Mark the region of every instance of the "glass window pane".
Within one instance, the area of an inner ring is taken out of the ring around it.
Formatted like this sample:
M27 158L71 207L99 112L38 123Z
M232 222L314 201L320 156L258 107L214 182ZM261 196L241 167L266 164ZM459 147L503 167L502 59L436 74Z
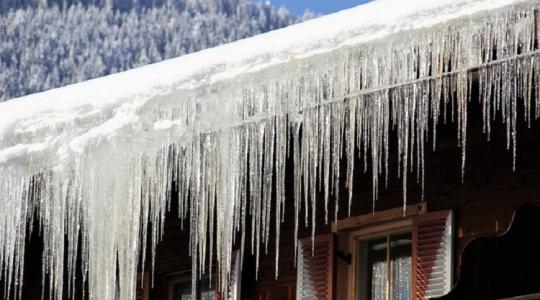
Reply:
M190 279L185 279L187 280L177 282L173 286L173 300L193 300L191 296L191 290L192 284ZM215 299L215 291L210 287L210 283L207 277L206 277L199 281L198 286L198 295L197 299L204 300L211 300Z
M186 281L179 282L173 285L173 299L176 300L191 300L191 282L186 280Z
M396 300L407 300L411 299L411 286L412 262L411 258L412 248L412 242L411 233L391 236L368 241L363 241L359 242L358 263L358 300L385 300L389 299ZM388 277L390 271L391 278ZM390 245L390 249L386 248ZM389 291L390 295L386 295Z
M372 270L371 291L372 295L371 299L376 300L386 300L387 273L388 273L386 261L379 261L374 263L372 266Z
M391 299L400 300L406 300L410 299L411 293L411 275L412 271L411 258L411 247L412 243L410 234L404 234L406 235L392 236L391 239L391 270L392 274Z
M382 238L376 240L360 242L359 247L359 274L358 278L359 282L359 300L386 300L388 267L387 260L387 243L386 238Z
M201 299L204 300L214 300L215 298L215 292L211 290L206 290L208 291L202 291L201 294Z

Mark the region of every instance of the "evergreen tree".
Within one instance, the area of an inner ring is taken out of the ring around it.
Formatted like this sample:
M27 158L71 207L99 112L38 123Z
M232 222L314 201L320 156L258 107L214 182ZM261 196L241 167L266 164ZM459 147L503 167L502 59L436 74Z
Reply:
M284 9L275 9L268 3L254 3L249 0L1 0L0 8L0 101L78 82L197 51L289 25L298 21Z

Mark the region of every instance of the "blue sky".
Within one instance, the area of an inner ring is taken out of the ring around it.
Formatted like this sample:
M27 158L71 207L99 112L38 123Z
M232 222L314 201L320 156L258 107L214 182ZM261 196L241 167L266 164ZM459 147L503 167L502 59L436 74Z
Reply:
M368 0L271 0L271 3L276 7L284 6L292 13L296 15L301 15L307 8L317 13L326 14L348 8L356 6L370 1Z

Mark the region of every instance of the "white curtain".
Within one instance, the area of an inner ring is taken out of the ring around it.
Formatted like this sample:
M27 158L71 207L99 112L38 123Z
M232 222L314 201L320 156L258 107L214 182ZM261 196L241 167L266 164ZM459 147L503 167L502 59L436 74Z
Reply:
M398 257L391 260L392 274L391 296L390 299L395 300L410 300L411 268L411 256L404 256L402 257ZM372 300L387 300L387 290L386 286L388 278L387 261L382 262L375 262L372 266L372 280L371 284L372 294Z
M386 289L388 269L387 268L387 262L378 261L380 262L375 262L372 266L372 300L386 300Z
M412 269L410 256L404 256L392 259L392 290L391 295L393 296L389 299L396 300L409 300L410 298L411 273Z

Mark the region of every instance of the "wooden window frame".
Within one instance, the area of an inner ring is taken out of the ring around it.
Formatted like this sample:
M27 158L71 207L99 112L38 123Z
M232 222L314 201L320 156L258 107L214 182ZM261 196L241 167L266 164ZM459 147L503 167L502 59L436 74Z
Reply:
M357 284L359 264L360 264L358 255L359 247L359 242L392 235L396 235L406 233L412 233L413 227L413 221L416 216L427 212L425 203L406 206L405 209L401 207L397 208L349 218L338 221L332 224L332 231L338 235L338 239L343 240L344 238L345 245L340 244L337 249L346 250L351 256L351 262L347 269L346 294L347 299L358 299L359 293ZM411 293L413 292L411 285Z
M175 272L171 274L168 274L167 285L167 300L172 300L173 298L174 286L179 283L182 282L191 282L191 271L189 270L184 270L186 271L181 271Z
M360 251L359 246L360 243L380 238L385 238L387 246L387 254L386 261L390 262L390 251L389 249L391 236L399 235L408 233L412 233L412 224L407 224L410 222L396 222L391 224L392 229L390 229L380 232L364 235L362 230L359 235L354 235L350 237L350 243L352 246L352 268L350 275L351 280L349 282L351 291L353 291L353 299L358 299L359 293L360 291L357 284L358 280L358 271L362 263L359 258L358 255ZM387 299L389 299L390 289L389 281L387 281L386 289ZM389 264L387 268L388 275L388 280L391 280L391 265ZM411 283L411 297L412 295L412 281ZM411 252L412 254L412 247Z
M167 274L166 281L166 294L167 300L172 300L174 295L174 286L179 283L183 282L187 282L191 285L192 276L191 278L192 274L191 270L183 270L175 272L174 272ZM219 294L216 289L213 291L217 294L215 295L215 299L219 299ZM213 285L217 284L216 283L214 277L213 279Z
M189 282L191 285L192 275L191 270L185 269L178 271L169 273L165 276L166 286L166 300L172 300L174 295L174 286L179 283L185 282ZM236 275L239 277L236 283L237 285L233 299L241 299L241 269L240 254L239 250L234 250L232 253L233 257L231 260L231 264L237 264L238 269L235 271L240 272ZM209 274L202 274L209 277L207 278L212 280L212 290L214 291L215 295L214 299L219 300L219 299L228 299L229 295L227 291L225 298L223 298L218 288L218 282L216 270L213 270L211 279Z

